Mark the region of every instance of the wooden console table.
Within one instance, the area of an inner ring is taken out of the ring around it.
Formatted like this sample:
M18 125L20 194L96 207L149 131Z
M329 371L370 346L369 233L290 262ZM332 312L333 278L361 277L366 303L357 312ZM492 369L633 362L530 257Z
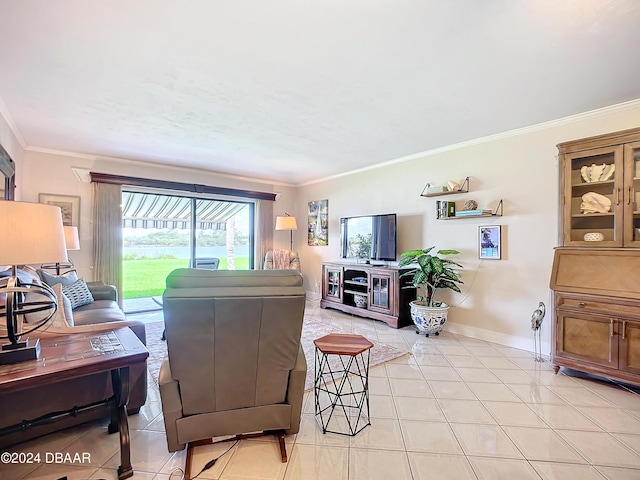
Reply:
M120 440L121 464L118 469L118 478L122 480L133 476L130 455L130 440L126 406L129 395L129 366L139 363L144 363L149 355L146 348L128 327L114 330L52 337L41 340L41 353L39 359L0 367L0 396L8 392L31 389L37 394L38 387L103 372L110 372L114 395L101 402L73 408L67 412L57 412L32 420L25 420L18 424L0 429L0 436L29 428L34 425L54 421L92 409L111 405L111 422L109 426L109 434L119 430Z

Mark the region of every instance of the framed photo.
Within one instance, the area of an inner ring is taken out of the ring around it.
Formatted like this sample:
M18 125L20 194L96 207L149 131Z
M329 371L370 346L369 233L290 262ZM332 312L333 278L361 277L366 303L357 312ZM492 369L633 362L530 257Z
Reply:
M492 225L488 226L479 226L479 259L493 259L497 260L501 259L502 246L501 243L501 225Z
M39 203L53 205L60 207L62 211L63 225L68 226L79 226L80 210L80 196L67 196L51 194L41 194L39 196Z

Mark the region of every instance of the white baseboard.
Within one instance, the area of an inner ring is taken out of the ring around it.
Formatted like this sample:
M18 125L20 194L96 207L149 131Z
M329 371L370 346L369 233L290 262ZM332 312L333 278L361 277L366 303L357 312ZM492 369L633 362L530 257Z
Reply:
M506 334L494 331L447 321L443 329L448 332L466 336L502 345L532 352L534 351L533 332L530 338L525 338ZM550 344L543 341L541 347L542 355L548 357L550 354Z

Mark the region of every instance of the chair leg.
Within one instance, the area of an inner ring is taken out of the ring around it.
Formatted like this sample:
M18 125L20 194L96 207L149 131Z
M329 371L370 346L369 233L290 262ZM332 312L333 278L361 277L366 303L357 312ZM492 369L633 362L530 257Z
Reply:
M285 463L287 462L287 455L285 441L284 436L285 438L285 434L283 430L281 430L276 433L277 434L279 443L282 462Z
M209 439L200 440L193 442L189 442L187 445L187 449L185 467L184 476L184 480L191 480L191 469L193 453L195 447L197 446L208 445L214 443L210 437Z

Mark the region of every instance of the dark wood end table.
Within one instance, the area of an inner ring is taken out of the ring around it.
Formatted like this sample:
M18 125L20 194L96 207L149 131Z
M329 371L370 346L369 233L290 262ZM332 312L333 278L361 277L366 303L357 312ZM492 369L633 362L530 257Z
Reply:
M129 366L145 362L149 354L145 346L129 328L116 329L51 337L41 340L40 359L9 365L0 366L0 396L7 392L32 389L62 381L83 377L102 372L110 372L114 395L101 402L75 408L66 412L58 412L32 420L26 420L16 425L5 427L0 430L0 435L11 433L41 423L50 422L85 411L107 405L111 405L111 422L109 426L109 433L119 432L120 440L121 464L118 469L118 478L122 480L133 476L130 454L130 440L126 406L129 396Z

